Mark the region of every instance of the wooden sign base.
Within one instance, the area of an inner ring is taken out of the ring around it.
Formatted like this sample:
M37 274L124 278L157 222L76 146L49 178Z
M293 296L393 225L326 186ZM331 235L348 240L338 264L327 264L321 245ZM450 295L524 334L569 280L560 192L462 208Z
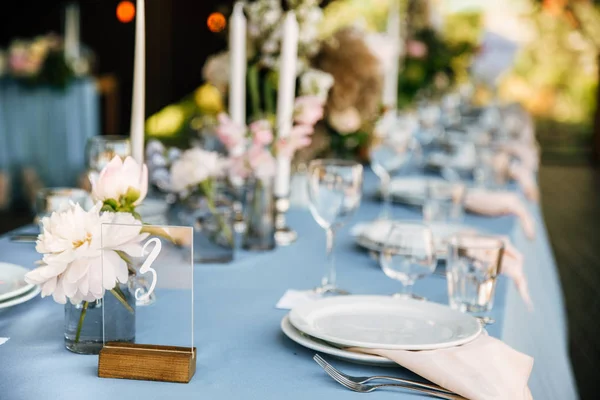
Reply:
M192 353L189 348L182 347L136 344L116 342L108 342L99 353L98 376L102 378L112 378L159 381L183 383L189 383L196 370L196 350L195 346Z

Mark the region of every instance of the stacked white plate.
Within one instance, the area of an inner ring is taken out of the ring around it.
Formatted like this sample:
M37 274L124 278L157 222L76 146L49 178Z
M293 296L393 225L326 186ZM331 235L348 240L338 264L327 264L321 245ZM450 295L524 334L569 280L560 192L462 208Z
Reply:
M378 252L382 250L390 230L392 223L397 222L390 220L376 220L369 223L356 225L352 228L351 233L358 245L368 250ZM432 231L437 257L441 259L445 258L447 253L447 245L450 237L458 233L478 233L478 231L471 227L456 223L433 222L427 224Z
M0 263L0 309L9 307L26 302L36 297L42 289L38 286L25 282L24 277L29 270L23 267L14 264L4 263Z
M349 361L382 366L398 366L394 362L379 356L368 355L347 350L351 347L399 350L433 350L463 345L473 340L482 333L482 326L474 317L451 309L447 306L435 303L410 299L401 299L385 296L343 296L339 297L326 298L302 305L293 309L281 322L281 328L285 335L295 342L307 348Z

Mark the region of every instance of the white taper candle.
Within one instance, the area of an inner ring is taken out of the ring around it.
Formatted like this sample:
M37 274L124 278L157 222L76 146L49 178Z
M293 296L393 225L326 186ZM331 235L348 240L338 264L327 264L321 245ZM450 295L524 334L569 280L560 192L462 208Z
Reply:
M78 59L80 56L80 16L79 5L76 3L72 3L67 5L65 9L64 30L65 59L69 61Z
M144 0L137 0L136 5L136 21L135 40L134 63L134 72L131 119L130 132L132 155L135 160L139 163L144 163L145 104L145 8Z
M285 138L289 136L291 132L293 124L293 117L295 97L297 59L299 28L295 15L293 11L289 11L285 17L282 32L282 41L279 70L278 96L277 103L276 128L278 138ZM290 175L290 169L291 160L284 157L278 156L277 163L277 170L274 191L275 196L280 197L285 197L289 195Z
M246 19L243 12L243 3L237 2L234 7L229 23L230 28L229 37L230 66L229 89L229 113L232 121L243 127L246 123L246 71L247 67L246 50Z
M397 107L398 89L398 77L400 68L399 64L400 60L401 34L400 15L399 0L392 0L389 12L387 26L387 34L394 43L394 49L393 62L385 72L384 78L383 95L382 102L384 106L395 112Z

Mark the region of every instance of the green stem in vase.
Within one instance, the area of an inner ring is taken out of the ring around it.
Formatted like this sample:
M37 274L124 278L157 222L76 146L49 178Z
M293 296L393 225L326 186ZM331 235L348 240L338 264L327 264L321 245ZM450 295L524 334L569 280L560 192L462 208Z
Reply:
M248 68L247 77L248 86L250 99L250 103L252 112L252 119L257 119L260 115L260 100L259 77L259 72L257 64L253 64Z
M201 182L201 187L206 197L208 207L210 212L214 215L217 220L217 222L227 241L233 247L233 233L231 229L224 219L222 215L219 215L218 211L215 205L213 196L212 179L207 179Z
M109 291L115 296L115 297L118 301L122 303L125 308L131 313L133 314L134 310L127 302L125 295L122 291L117 284L114 288Z
M79 342L83 324L87 311L89 303L86 301L84 301L83 304L79 319L75 338L74 343L78 343Z

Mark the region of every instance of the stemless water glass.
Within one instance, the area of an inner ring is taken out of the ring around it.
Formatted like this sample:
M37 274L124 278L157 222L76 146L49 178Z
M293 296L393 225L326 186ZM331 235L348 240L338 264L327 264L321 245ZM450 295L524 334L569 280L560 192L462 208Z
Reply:
M355 162L343 160L331 159L327 160L314 160L309 164L307 176L307 186L310 210L315 220L326 232L328 265L320 286L313 290L318 294L346 294L349 293L336 287L336 276L334 256L333 252L335 235L336 230L344 224L354 213L359 207L362 195L363 167Z
M78 204L85 209L89 199L89 195L85 190L77 188L43 188L36 193L35 208L36 215L34 221L36 223L40 225L40 232L41 230L41 222L42 218L48 216L57 211L61 211L71 203Z
M392 174L399 171L407 162L409 156L408 152L412 136L410 132L398 132L398 133L376 138L369 151L371 167L380 180L381 184L382 208L378 219L390 219L391 215L391 199L389 189Z
M398 222L392 224L380 254L380 264L385 274L390 278L400 281L402 285L402 291L394 296L424 299L413 294L413 286L416 280L433 273L436 267L436 257L432 232L426 225L418 223L408 223Z
M86 148L86 155L88 171L88 176L91 183L94 183L102 169L107 165L114 156L118 156L123 159L130 155L131 155L131 147L129 137L125 136L109 135L102 136L95 136L89 139Z
M425 194L425 199L422 210L424 221L429 222L459 221L462 217L464 212L464 199L466 192L466 186L461 182L439 181L435 180L427 182Z
M450 238L448 246L448 256L446 269L450 307L461 311L477 313L489 311L492 307L496 281L500 268L504 251L504 242L500 239L495 237L478 235L459 234Z

